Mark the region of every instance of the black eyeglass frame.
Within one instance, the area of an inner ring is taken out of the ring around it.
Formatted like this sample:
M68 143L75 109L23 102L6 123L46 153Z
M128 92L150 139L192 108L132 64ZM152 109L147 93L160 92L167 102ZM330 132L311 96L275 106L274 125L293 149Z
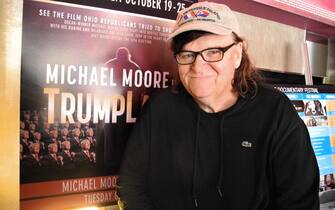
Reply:
M232 43L232 44L225 47L217 47L207 48L203 50L197 52L195 51L190 51L182 50L179 52L174 54L174 56L176 60L179 65L189 65L194 63L198 55L200 55L204 61L209 62L216 62L221 61L224 57L225 52L226 52L232 47L238 43ZM203 55L202 53L205 51L210 50L212 49L217 49L221 51L222 51L222 57L220 59L213 61L207 61ZM180 63L177 58L178 54L182 53L184 52L193 53L194 56L192 62L188 63Z

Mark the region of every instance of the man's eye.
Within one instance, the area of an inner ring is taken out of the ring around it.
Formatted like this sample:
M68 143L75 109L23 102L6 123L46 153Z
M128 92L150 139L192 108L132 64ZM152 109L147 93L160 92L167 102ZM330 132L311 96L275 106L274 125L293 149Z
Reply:
M212 49L205 51L205 54L208 56L218 55L222 53L222 51L218 49Z
M193 58L195 56L191 53L181 53L179 56L180 58L185 59Z

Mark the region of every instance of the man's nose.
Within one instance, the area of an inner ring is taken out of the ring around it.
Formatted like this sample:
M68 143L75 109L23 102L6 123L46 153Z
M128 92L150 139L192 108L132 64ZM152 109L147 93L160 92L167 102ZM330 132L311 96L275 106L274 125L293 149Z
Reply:
M192 65L192 70L197 71L201 70L201 66L207 63L203 58L201 55L202 54L197 54L194 61Z

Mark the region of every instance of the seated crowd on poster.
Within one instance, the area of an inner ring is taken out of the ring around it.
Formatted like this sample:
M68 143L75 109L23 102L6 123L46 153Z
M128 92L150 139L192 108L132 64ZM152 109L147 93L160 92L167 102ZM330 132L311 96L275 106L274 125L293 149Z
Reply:
M20 123L20 164L23 171L27 173L36 169L49 169L56 168L69 169L90 167L96 163L96 147L95 128L91 122L84 124L77 122L73 124L66 123L62 124L49 124L44 116L42 112L34 111L23 111Z

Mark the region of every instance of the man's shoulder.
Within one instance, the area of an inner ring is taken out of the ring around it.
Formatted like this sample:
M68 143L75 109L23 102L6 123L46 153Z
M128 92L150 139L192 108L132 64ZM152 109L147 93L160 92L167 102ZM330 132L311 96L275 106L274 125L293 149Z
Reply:
M301 120L300 119L296 110L290 99L284 93L270 85L262 85L259 89L258 102L257 102L259 109L263 110L267 109L269 113L273 113L270 115L274 118L281 118L285 115L285 119L288 119L292 121L299 120Z
M189 97L186 93L179 91L175 91L175 90L171 88L166 88L168 89L162 89L158 90L151 94L149 99L145 104L142 110L142 113L147 113L147 112L151 113L151 116L160 117L166 117L185 116L193 113L189 113L192 112L192 108L190 105L190 101Z
M274 85L268 84L259 84L258 87L259 93L261 93L267 96L271 96L271 95L275 97L282 97L284 95L280 90L276 89Z
M61 151L57 153L59 154L57 155L61 155L62 156L67 154L63 151Z
M274 87L273 85L267 84L260 84L258 87L258 91L256 97L256 98L260 100L264 103L290 103L290 101L288 97L282 92Z
M183 99L183 93L179 91L176 91L172 88L165 88L163 89L158 89L151 94L150 97L149 102L155 105L163 106L164 105L170 105L174 103Z
M46 154L48 155L45 155L41 157L41 161L53 161L54 160L50 154Z
M265 84L258 85L257 94L253 97L251 96L247 107L252 107L255 112L266 113L271 114L280 112L281 113L289 113L293 114L296 112L289 98L282 92L274 88L273 86Z
M25 155L23 158L23 160L25 160L29 161L34 159L34 158L30 153L29 155Z

